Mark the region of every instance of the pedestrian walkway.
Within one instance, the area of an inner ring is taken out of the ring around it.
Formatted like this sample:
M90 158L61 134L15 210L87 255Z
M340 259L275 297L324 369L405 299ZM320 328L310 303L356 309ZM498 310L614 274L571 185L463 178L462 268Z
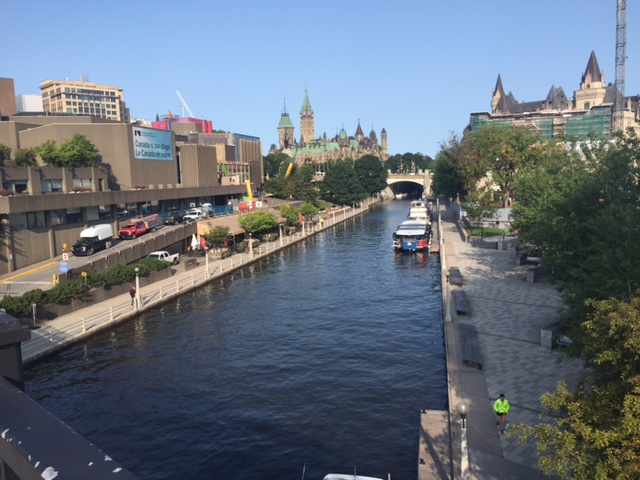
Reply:
M281 235L275 241L262 243L258 246L224 259L210 260L205 257L193 257L197 262L197 267L187 270L180 266L176 267L172 276L139 289L142 307L137 309L132 303L129 293L124 293L94 305L60 316L53 320L36 323L38 328L31 330L31 339L21 344L23 363L32 362L104 329L131 318L213 280L274 253L288 246L364 212L368 210L371 200L354 209L347 207L332 210L324 214L325 221L321 224L306 224L300 231L293 235Z
M546 478L536 468L537 457L534 444L522 444L501 434L492 409L493 403L501 393L505 394L511 406L507 424L538 424L542 410L540 398L545 392L553 392L559 381L564 381L572 389L583 379L584 371L581 361L567 358L562 351L545 348L540 345L541 329L555 321L563 307L558 293L548 281L527 282L527 266L516 266L515 250L495 250L476 248L466 241L451 212L442 207L442 261L446 268L458 267L462 275L462 286L450 288L465 290L472 313L468 316L458 316L452 303L450 308L451 321L445 321L452 426L455 478L461 478L460 418L456 411L457 402L465 400L470 407L467 419L468 465L469 479L533 479ZM463 366L459 333L461 323L475 327L482 358L482 369Z

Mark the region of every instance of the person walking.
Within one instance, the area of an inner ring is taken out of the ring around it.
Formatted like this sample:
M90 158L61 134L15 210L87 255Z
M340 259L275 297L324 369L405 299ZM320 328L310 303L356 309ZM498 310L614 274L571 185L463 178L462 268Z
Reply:
M135 299L136 295L136 287L134 286L132 286L129 292L129 293L131 297L131 304L133 307Z
M510 409L510 405L508 401L505 397L505 393L501 393L499 397L494 404L494 410L497 415L497 424L501 429L501 433L504 434L504 429L507 415Z

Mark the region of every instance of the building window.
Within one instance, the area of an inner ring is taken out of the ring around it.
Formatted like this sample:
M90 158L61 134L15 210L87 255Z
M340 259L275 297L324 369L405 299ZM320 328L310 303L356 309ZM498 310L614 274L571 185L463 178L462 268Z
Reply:
M52 210L51 213L51 222L52 226L66 224L66 211L64 210Z
M3 189L8 190L12 190L18 193L23 193L28 192L28 180L11 180L3 182Z
M112 217L112 212L111 205L99 205L98 208L99 214L99 218L102 219L111 219Z
M80 223L82 222L81 209L79 208L67 208L66 211L66 224Z
M41 185L41 189L43 193L54 192L62 192L62 179L45 179L47 180L42 180Z
M29 212L25 215L27 215L27 222L29 228L41 227L45 227L45 215L43 211L39 211L37 212Z
M91 180L92 179L81 179L75 178L77 179L73 179L73 188L82 188L90 190L92 189Z
M584 105L584 110L589 110L590 108L590 102L586 102Z

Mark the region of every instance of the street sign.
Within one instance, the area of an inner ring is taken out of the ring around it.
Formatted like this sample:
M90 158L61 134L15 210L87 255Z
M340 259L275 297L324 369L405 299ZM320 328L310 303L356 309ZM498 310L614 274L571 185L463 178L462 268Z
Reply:
M63 261L61 261L59 266L61 274L62 273L67 273L68 271L68 263Z
M62 255L62 260L65 262L67 262L69 257L68 253L64 252Z

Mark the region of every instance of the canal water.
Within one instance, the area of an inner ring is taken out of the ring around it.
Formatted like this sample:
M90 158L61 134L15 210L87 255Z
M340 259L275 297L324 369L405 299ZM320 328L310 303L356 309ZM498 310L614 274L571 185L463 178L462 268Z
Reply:
M389 201L372 207L370 211L208 285L27 368L25 390L51 412L142 479L322 479L326 473L352 473L401 480L417 479L420 409L446 409L447 392L443 337L439 258L425 254L394 254L391 234L408 213L409 201Z

